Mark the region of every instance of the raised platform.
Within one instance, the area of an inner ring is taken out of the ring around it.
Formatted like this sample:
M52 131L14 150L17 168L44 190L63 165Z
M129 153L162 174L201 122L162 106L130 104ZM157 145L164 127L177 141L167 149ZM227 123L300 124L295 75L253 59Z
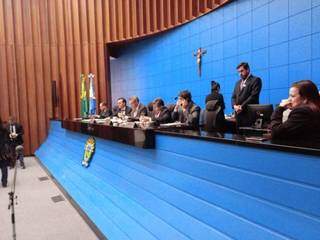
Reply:
M48 138L36 152L39 159L102 232L111 240L141 239L210 240L228 240L233 239L244 240L271 239L276 240L299 239L305 240L319 239L320 223L320 157L257 147L240 142L233 141L213 136L202 136L176 132L155 132L155 149L145 149L113 141L97 138L96 151L89 168L81 167L81 160L88 135L63 129L60 122L52 122Z

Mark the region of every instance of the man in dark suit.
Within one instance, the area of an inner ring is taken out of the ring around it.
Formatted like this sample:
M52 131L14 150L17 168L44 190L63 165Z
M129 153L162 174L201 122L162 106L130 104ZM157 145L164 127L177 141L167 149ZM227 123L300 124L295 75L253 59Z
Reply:
M126 105L126 99L122 97L117 99L117 105L115 109L114 108L113 116L120 117L118 118L123 118L125 116L130 116L131 110L131 108Z
M180 93L176 105L172 113L172 120L175 121L179 121L182 123L186 123L186 125L195 129L199 128L199 123L200 111L201 111L200 107L195 104L192 100L192 97L190 92L186 90L185 90L181 92Z
M235 112L236 116L237 127L241 127L248 126L251 124L247 115L247 110L246 108L248 104L259 104L259 97L262 86L262 80L258 77L253 76L250 72L250 68L248 63L243 62L237 66L237 70L241 78L236 84L233 92L232 99L232 106Z
M104 118L110 117L112 114L112 112L108 107L106 102L101 102L99 106L100 110L99 118L103 119Z
M164 101L160 98L158 98L153 101L153 109L151 117L154 122L155 120L156 125L165 123L169 123L171 120L171 114L167 107L164 106Z
M25 166L23 156L23 152L19 151L19 152L18 156L16 152L16 147L20 145L22 146L23 144L23 137L24 131L22 125L17 122L13 116L10 116L9 119L8 123L7 130L9 134L9 142L12 154L11 154L13 159L12 160L11 166L14 166L15 160L16 159L17 159L21 162L20 163L21 168L25 169Z
M141 116L147 116L147 109L144 105L140 103L139 98L136 96L132 96L129 100L130 105L132 109L131 114L130 112L130 117L136 119L137 119Z
M8 173L9 158L9 154L7 150L7 136L8 134L5 128L3 126L1 118L0 121L0 160L1 178L1 182L3 187L7 187Z

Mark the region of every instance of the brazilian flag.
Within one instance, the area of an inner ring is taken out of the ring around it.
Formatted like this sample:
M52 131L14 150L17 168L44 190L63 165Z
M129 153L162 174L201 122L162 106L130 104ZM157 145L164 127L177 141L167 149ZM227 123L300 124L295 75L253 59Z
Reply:
M81 83L81 93L80 97L81 105L81 109L80 111L81 117L87 117L88 115L89 108L88 103L87 93L86 88L86 82L85 80L86 78L84 74L82 74L80 75Z

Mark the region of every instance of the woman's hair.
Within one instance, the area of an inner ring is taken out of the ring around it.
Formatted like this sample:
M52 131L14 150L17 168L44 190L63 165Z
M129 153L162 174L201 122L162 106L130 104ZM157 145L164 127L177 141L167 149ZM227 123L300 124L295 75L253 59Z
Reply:
M319 91L316 85L310 80L303 80L293 83L291 87L294 87L298 89L300 97L306 100L306 105L307 105L314 111L320 111L320 98Z
M211 88L212 94L214 92L218 92L220 89L220 84L219 83L215 81L211 81Z

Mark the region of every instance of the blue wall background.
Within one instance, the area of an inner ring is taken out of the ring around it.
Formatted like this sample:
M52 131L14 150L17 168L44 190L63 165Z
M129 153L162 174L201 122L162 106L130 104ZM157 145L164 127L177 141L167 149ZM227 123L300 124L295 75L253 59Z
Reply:
M120 57L111 61L111 83L113 104L119 96L128 97L132 95L139 95L142 102L147 103L160 95L168 103L174 102L174 98L180 90L187 89L191 91L197 104L203 107L205 96L210 90L210 81L215 80L220 82L227 106L227 113L231 111L231 96L234 85L238 78L235 68L239 62L246 61L250 63L253 74L263 78L263 88L260 99L260 103L277 103L288 96L288 88L292 82L303 79L312 79L320 87L320 0L238 0L176 29L152 38L128 45L121 49ZM203 58L203 76L198 78L196 60L193 54L200 46L206 49L207 53Z
M234 240L320 240L320 164L319 157L214 142L168 136L156 134L156 149L144 149L96 138L96 151L89 168L81 167L85 141L89 136L61 129L61 122L51 122L51 128L47 139L36 152L36 155L56 179L104 234L111 240Z

